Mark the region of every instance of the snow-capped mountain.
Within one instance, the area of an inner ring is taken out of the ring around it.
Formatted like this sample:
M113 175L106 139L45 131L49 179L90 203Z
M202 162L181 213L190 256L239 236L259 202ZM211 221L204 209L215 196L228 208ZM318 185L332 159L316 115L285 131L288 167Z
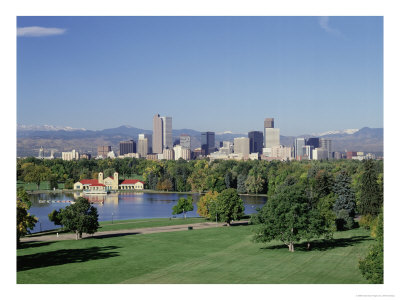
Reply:
M29 125L17 124L17 130L22 131L56 131L60 130L69 131L86 131L86 129L84 128L73 128L68 126L62 127L64 126L45 125Z
M355 133L359 131L359 129L345 129L343 130L334 130L321 133L314 133L311 135L318 136L323 136L337 134L348 134L350 135Z

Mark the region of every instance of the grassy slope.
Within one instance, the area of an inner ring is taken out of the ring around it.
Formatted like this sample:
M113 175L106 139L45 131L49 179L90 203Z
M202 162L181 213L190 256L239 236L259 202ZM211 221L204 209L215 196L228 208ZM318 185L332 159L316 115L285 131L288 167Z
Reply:
M371 242L368 231L360 229L335 234L335 243L321 245L312 251L305 251L302 245L298 245L295 253L291 253L278 243L256 244L251 242L251 226L236 226L188 231L161 233L146 235L129 235L109 238L85 239L78 241L63 241L27 244L25 249L18 249L18 264L17 283L24 283L366 283L358 269L358 259L366 253L366 249Z

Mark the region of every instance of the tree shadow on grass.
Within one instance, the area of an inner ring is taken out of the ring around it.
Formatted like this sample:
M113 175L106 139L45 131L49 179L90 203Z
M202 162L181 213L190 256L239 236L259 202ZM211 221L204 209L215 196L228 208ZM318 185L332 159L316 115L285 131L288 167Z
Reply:
M295 251L324 251L340 247L346 247L353 246L360 243L365 242L363 241L374 240L368 236L354 236L349 238L328 239L318 240L314 240L310 242L311 248L307 250L308 242L304 242L300 243L294 245ZM284 244L269 246L260 249L284 249L282 248L288 249L288 246Z
M24 271L33 269L66 264L73 263L90 261L91 260L105 259L117 256L119 256L119 253L114 251L112 252L109 250L114 250L121 247L111 246L104 247L95 247L80 249L65 249L33 254L21 256L17 256L17 271Z
M31 242L20 242L18 246L17 244L17 249L35 248L38 247L46 246L51 244L55 242L41 242L33 241Z
M102 235L94 235L89 237L85 237L85 239L102 239L107 238L118 237L132 235L137 235L140 233L136 232L118 233L113 233L107 234L103 232L102 231Z

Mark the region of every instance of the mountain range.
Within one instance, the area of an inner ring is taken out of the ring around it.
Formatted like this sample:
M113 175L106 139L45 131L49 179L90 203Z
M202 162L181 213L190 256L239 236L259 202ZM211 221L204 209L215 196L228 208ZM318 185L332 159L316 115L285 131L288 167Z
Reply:
M111 145L113 150L119 150L119 142L132 139L136 141L139 133L147 133L151 134L153 130L147 130L125 125L119 127L100 130L89 130L82 128L62 127L50 125L19 125L17 127L17 157L30 156L37 156L39 148L43 147L45 151L45 155L49 155L51 149L55 150L56 156L60 156L62 151L68 151L75 149L80 152L97 153L97 146L104 145ZM292 146L296 137L322 137L332 139L333 150L342 152L349 151L361 151L374 153L378 155L383 155L383 128L373 128L366 127L359 129L336 130L317 134L306 134L298 136L280 136L281 144L287 146ZM191 136L192 140L192 150L200 146L201 132L191 129L176 129L172 132L174 141L179 140L180 134L187 134ZM229 131L220 133L216 133L215 138L216 146L222 141L232 141L236 137L242 137L248 135L239 133L236 134Z

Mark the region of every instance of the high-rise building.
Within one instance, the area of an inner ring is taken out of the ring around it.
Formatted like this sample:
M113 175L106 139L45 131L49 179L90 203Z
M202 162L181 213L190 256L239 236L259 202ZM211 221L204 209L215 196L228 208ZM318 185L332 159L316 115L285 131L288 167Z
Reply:
M312 146L315 148L313 149L318 148L319 148L319 140L321 139L317 138L307 138L306 141L306 145Z
M331 139L319 138L320 148L326 149L328 153L328 158L331 159L332 157L332 141Z
M130 153L136 153L136 144L134 140L130 140L128 141L124 141L120 142L119 147L120 145L120 155L122 155Z
M181 158L185 160L190 160L191 154L191 152L189 148L184 147L180 145L177 145L173 147L175 160L179 160Z
M153 134L152 139L153 153L161 154L163 151L163 122L159 114L158 114L153 117Z
M139 134L138 143L138 153L139 153L141 157L146 157L149 152L149 148L148 143L149 145L149 140L146 136L145 134Z
M266 118L264 121L264 128L274 128L274 118Z
M174 160L174 151L173 149L169 149L167 148L163 150L163 159L168 160Z
M243 154L243 156L248 156L250 153L250 139L245 137L241 137L237 138L234 138L234 153L237 154Z
M250 131L252 132L248 132L248 136L250 145L250 153L258 153L262 154L263 142L263 133L260 131Z
M185 134L181 134L180 137L180 144L183 148L184 147L188 149L191 149L191 137L189 135Z
M207 155L214 151L215 149L215 132L202 132L201 135L201 151L203 155Z
M108 153L111 152L111 146L98 146L97 149L97 154L98 158L100 156L104 158L106 158Z
M62 160L79 160L80 157L78 152L75 149L70 152L62 152Z
M264 128L264 137L265 141L264 147L267 148L271 148L275 146L279 146L280 144L280 129L278 128Z
M163 137L163 149L171 149L173 148L172 131L172 117L161 117L162 121Z
M304 156L304 154L305 138L296 138L294 147L295 149L294 151L295 159L302 159L300 158Z

